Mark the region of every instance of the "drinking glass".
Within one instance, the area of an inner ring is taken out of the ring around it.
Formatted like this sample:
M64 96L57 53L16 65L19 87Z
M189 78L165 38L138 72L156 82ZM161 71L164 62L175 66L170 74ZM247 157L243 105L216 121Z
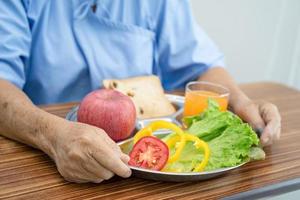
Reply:
M192 81L194 82L190 82L186 85L185 94L185 98L184 111L183 115L188 116L197 115L201 113L207 108L208 104L208 99L210 98L214 100L219 104L221 112L227 110L229 97L229 90L221 85L209 82L201 81Z

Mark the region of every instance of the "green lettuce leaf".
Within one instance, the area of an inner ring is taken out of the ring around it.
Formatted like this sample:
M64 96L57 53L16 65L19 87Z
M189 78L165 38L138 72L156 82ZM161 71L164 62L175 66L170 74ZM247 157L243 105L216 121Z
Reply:
M203 119L204 118L206 118L211 115L215 113L220 110L219 104L215 101L213 99L209 98L208 101L208 107L203 113L199 115L187 116L183 118L183 122L188 128L194 123Z
M243 122L240 118L229 111L221 112L216 102L212 100L208 101L209 106L207 110L200 115L189 118L189 125L188 132L197 136L208 143L211 151L211 155L208 164L205 169L205 171L215 170L216 169L235 166L247 161L253 160L264 159L265 155L263 151L260 147L257 147L259 140L256 134L248 124ZM196 149L192 142L188 142L184 148L178 161L165 165L164 171L187 172L191 172L203 158L203 154L202 150ZM174 134L171 134L162 139L166 140ZM174 149L170 149L170 154L174 153Z
M192 142L187 142L180 156L179 160L173 163L169 164L166 165L163 170L165 171L180 172L189 172L193 171L193 170L198 163L200 163L203 158L203 154L202 150L196 149L193 144ZM170 152L172 155L174 152L174 148L172 148Z
M259 144L259 140L255 132L251 128L248 124L242 123L244 124L237 124L230 126L218 137L208 142L209 146L211 150L211 154L208 165L207 164L206 170L212 170L227 167L235 166L250 160L250 156L249 155L251 151L251 147Z
M193 123L190 127L187 132L188 132L197 136L203 140L205 141L209 141L221 135L224 130L230 126L242 123L242 122L237 116L230 112L226 112L216 111L206 115L204 118L198 121Z

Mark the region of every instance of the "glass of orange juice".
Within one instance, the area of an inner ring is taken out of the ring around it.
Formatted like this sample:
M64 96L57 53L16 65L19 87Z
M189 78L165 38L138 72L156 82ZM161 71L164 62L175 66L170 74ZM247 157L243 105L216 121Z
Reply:
M208 98L211 98L215 100L219 104L221 111L223 111L227 110L229 95L229 90L226 88L220 85L213 83L201 81L193 81L195 82L190 82L186 85L185 96L185 100L184 111L183 115L186 116L198 115L206 109L208 105Z

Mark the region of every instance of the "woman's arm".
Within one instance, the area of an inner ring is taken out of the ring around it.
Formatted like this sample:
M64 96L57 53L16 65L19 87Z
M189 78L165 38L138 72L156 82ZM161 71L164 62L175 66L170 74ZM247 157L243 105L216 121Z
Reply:
M50 156L56 163L58 170L65 179L76 182L101 182L102 180L111 178L114 173L124 177L129 177L131 172L127 164L129 157L121 152L120 148L115 144L103 130L95 127L80 123L70 122L46 112L33 105L29 98L19 89L7 81L0 79L0 134L6 137L29 145L42 150Z
M256 103L249 99L246 95L238 86L233 79L225 69L221 67L213 67L205 73L199 77L199 81L207 81L217 83L227 87L230 91L229 105L230 109L251 125L258 133L262 133L261 137L261 141L263 145L270 145L274 141L280 139L281 123L281 118L278 110L276 106L270 103L264 102L260 103Z

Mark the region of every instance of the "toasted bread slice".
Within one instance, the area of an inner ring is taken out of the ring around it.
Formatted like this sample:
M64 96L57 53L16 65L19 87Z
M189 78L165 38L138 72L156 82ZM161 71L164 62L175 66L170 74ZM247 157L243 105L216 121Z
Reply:
M133 101L135 105L137 113L137 118L142 119L165 116L173 114L176 110L171 103L166 97L159 78L156 76L139 76L141 77L136 77L125 79L112 79L103 81L103 86L108 89L114 89L123 93L124 94L129 96Z

